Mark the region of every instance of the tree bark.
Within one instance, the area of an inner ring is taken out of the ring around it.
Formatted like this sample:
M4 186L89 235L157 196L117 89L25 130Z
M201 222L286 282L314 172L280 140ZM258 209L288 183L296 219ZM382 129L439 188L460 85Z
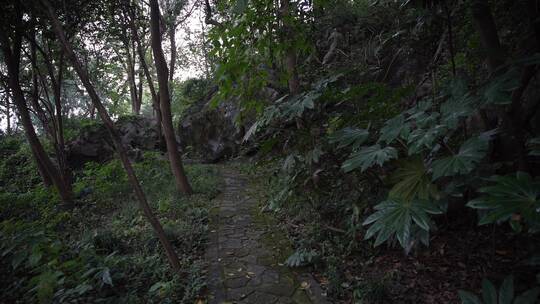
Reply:
M158 138L162 139L162 117L160 108L159 99L154 86L154 83L144 56L144 52L138 33L137 29L135 25L135 15L134 8L130 7L126 8L130 11L130 16L129 20L133 38L134 38L136 45L137 51L142 69L147 80L151 95L154 111L156 117L156 121Z
M176 186L179 191L186 194L192 194L192 189L185 175L173 128L170 101L170 97L168 85L168 71L164 55L161 44L161 39L159 21L160 12L157 0L150 0L151 18L150 22L151 34L151 41L157 72L159 87L159 93L160 107L162 115L162 124L170 163L172 172L175 177Z
M126 172L131 185L139 202L140 206L155 232L164 248L168 259L172 267L176 271L181 271L181 266L179 260L160 223L149 206L146 196L143 191L128 157L127 152L121 141L121 139L106 109L102 103L94 87L89 78L88 71L84 68L75 54L66 38L63 28L50 3L46 0L41 0L45 7L49 18L52 23L52 27L56 35L63 47L66 55L71 62L75 70L86 89L89 95L108 131L114 143L117 152Z
M33 125L31 119L27 105L20 83L19 76L19 68L22 38L19 28L17 28L12 43L14 47L10 47L10 43L9 39L4 31L0 29L0 40L4 56L4 60L8 70L9 86L22 124L28 141L39 170L45 184L52 183L57 189L63 203L72 204L72 194L68 186L64 182L59 172L46 153L36 133ZM22 17L22 13L17 20L20 21ZM20 27L21 23L15 26Z
M297 95L300 91L300 84L296 68L297 64L296 52L293 46L290 45L289 41L283 41L289 45L286 50L285 57L285 67L288 79L288 84L290 95ZM280 0L280 5L281 15L283 26L284 36L287 37L286 40L291 40L291 36L293 35L292 28L287 20L290 16L290 4L289 0Z
M174 18L171 22L170 27L168 30L168 32L170 43L170 50L171 54L170 59L169 82L172 82L174 78L175 67L176 63L177 54L176 45L176 37L175 39L176 27L175 21ZM170 88L171 90L171 95L172 93L172 88Z
M11 130L10 111L10 106L9 101L6 97L6 115L7 119L6 130L7 135L9 135L11 134ZM50 183L49 184L50 186Z
M486 58L489 70L492 73L505 62L505 53L501 46L496 26L489 6L489 2L484 0L475 0L471 5L471 10L474 24L479 34L481 43L486 53Z
M135 116L140 114L140 107L138 107L137 86L135 80L135 72L134 61L132 57L132 52L130 51L129 44L126 44L127 58L126 65L127 63L128 83L130 92L132 112Z

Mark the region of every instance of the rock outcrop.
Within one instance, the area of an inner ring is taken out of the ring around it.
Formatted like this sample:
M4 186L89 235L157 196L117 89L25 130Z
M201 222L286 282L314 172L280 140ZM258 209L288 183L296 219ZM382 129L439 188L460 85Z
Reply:
M193 152L193 154L203 162L214 162L231 157L238 154L240 150L240 146L245 129L241 126L237 126L235 122L240 112L234 102L225 102L214 108L207 102L201 102L192 106L181 120L178 127L178 135L180 140L180 144L183 150Z
M101 162L109 160L114 156L114 146L105 126L100 121L96 123L82 127L78 136L73 140L67 143L67 156L68 162L72 168L79 168L89 161ZM147 150L153 150L159 147L160 142L157 133L155 120L149 118L132 116L122 117L115 122L115 125L120 134L122 142L128 149L128 153L132 159L137 160L141 155L142 151Z

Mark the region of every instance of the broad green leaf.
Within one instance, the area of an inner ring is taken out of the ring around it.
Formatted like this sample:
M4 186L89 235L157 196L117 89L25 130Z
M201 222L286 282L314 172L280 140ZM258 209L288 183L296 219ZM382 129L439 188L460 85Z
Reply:
M389 193L389 197L399 197L407 201L409 201L416 197L423 199L427 199L431 196L437 196L437 190L435 185L431 183L431 178L428 173L421 158L419 156L403 161L398 162L399 166L391 176L390 178L391 182L395 183Z
M460 290L459 289L458 294L459 296L462 304L483 304L479 298L475 295L472 293L466 291Z
M528 174L521 172L517 172L515 176L495 176L491 178L492 184L477 190L484 195L471 201L466 205L472 208L488 210L484 217L479 221L479 225L482 225L510 219L513 214L519 214L524 222L534 227L540 224L540 214L536 211L540 209L540 182L534 181Z
M369 131L364 129L347 127L333 133L329 138L330 143L334 144L338 142L338 148L344 147L352 145L353 149L357 148L361 145L367 140L369 135Z
M391 119L386 122L384 127L380 131L380 135L379 142L384 142L387 144L389 144L395 140L401 133L405 128L409 128L409 123L406 123L403 115L399 115Z
M482 295L484 304L497 304L497 292L495 286L488 280L484 278L482 282Z
M504 280L500 288L499 293L499 304L512 304L512 301L514 297L514 291L513 276L509 276L504 279Z
M412 233L413 230L417 231L417 227L428 232L430 228L429 218L424 208L428 204L423 201L415 200L408 202L400 199L388 198L387 200L380 203L373 208L377 211L368 217L361 225L371 225L366 232L364 238L369 239L376 236L374 246L378 246L394 235L403 248L410 248Z
M519 80L520 78L518 69L510 69L505 73L489 81L489 83L485 86L483 91L483 95L487 103L501 105L505 105L511 103L511 92L516 89L520 85Z
M481 137L473 137L465 142L461 147L458 153L448 157L434 161L432 165L433 173L433 180L446 176L451 176L461 174L466 174L472 171L477 163L485 156L488 148L488 143L486 139Z
M468 117L474 113L474 110L472 106L472 99L468 96L463 96L463 97L455 99L454 98L450 99L441 105L441 122L452 130L457 128L461 118Z
M392 147L385 147L383 148L377 144L372 146L360 148L360 150L351 154L347 160L343 163L342 168L345 172L349 172L356 169L360 167L362 172L368 168L372 166L377 165L381 166L387 161L391 159L397 158L398 154L397 150Z
M442 125L437 125L433 127L428 129L417 129L411 132L409 136L407 141L408 145L408 154L411 155L417 154L426 149L431 150L438 139L446 133L446 126Z

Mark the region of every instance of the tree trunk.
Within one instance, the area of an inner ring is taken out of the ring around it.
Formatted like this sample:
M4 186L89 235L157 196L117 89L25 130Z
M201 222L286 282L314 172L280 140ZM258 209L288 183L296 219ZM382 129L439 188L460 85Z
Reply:
M176 47L176 38L175 40L176 27L174 17L172 21L171 22L169 30L168 28L168 32L170 43L170 53L171 51L170 63L169 68L170 66L169 75L169 82L172 82L174 78L175 67L176 63L177 52ZM172 93L172 87L171 89L171 95Z
M471 10L474 24L479 34L480 40L483 47L486 52L486 56L488 67L491 73L495 72L495 70L505 62L505 53L501 46L496 26L489 6L489 2L484 0L474 0L471 6Z
M290 45L289 41L284 41L288 46L286 50L285 57L285 69L287 74L288 80L288 84L290 95L297 95L300 91L300 84L296 68L296 53L294 47ZM290 4L289 0L280 0L280 5L281 15L283 26L284 36L287 37L286 40L290 40L293 34L292 29L289 23L288 19L290 15Z
M141 208L154 230L165 250L165 252L172 267L176 271L181 271L181 266L179 260L161 225L149 206L146 196L143 191L128 157L127 152L121 141L121 139L106 109L102 103L94 87L90 81L87 70L84 68L75 54L65 36L64 31L60 22L48 0L41 0L45 7L48 15L51 20L53 29L64 49L65 53L72 64L81 81L85 87L89 95L108 131L114 143L117 152L127 174L129 182L133 188Z
M130 92L132 112L135 115L139 115L138 103L137 96L137 86L135 80L135 72L134 61L132 57L132 53L130 50L129 45L126 45L127 55L127 63L128 83Z
M139 57L140 63L147 81L150 90L154 112L156 119L156 125L158 137L161 142L162 134L162 117L160 108L159 99L155 89L153 80L146 62L145 57L144 51L139 37L137 29L135 25L135 13L131 7L126 8L130 11L130 16L129 20L133 38L135 40L137 51Z
M18 28L13 41L13 50L10 46L9 39L4 31L0 31L0 40L2 47L5 62L8 70L9 86L22 124L33 155L35 158L41 175L43 176L44 184L53 183L57 190L63 203L72 204L72 194L69 187L66 186L59 172L46 153L36 133L33 125L31 119L27 105L19 80L19 66L21 50L21 35Z
M6 128L7 135L10 135L11 133L11 127L10 114L10 106L9 101L6 97L6 110L7 124Z
M159 87L159 93L160 107L162 115L162 123L171 169L175 177L176 186L179 191L188 194L192 193L191 187L185 175L174 131L170 106L170 96L168 86L168 71L164 55L161 44L161 39L159 23L159 18L160 14L157 0L150 0L151 18L150 24L151 32L151 41L157 72Z

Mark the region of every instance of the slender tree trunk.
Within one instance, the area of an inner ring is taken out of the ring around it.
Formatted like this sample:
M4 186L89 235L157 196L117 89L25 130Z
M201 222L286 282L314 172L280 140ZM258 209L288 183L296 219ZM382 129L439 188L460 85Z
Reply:
M57 189L61 199L65 204L72 204L72 194L70 190L63 181L60 174L46 153L38 138L33 125L31 119L24 95L19 82L19 67L21 48L21 36L20 32L15 33L15 37L13 40L13 50L10 46L9 40L5 33L0 31L0 40L2 47L5 62L8 70L9 86L16 106L19 113L20 120L24 128L25 134L37 163L45 184L51 181Z
M138 80L139 78L138 87L138 99L137 97L138 105L137 103L138 112L140 113L142 105L143 87L144 80L143 82L144 76L141 67L139 67L138 72ZM135 52L135 49L134 50Z
M6 114L7 120L6 131L9 136L11 133L11 126L10 115L11 117L10 108L9 99L6 98Z
M145 59L145 53L142 46L135 23L135 13L133 7L127 7L130 12L130 16L129 20L133 38L135 40L136 46L137 51L142 69L147 80L151 95L154 112L156 119L156 125L158 137L161 142L162 134L162 118L159 99L156 91L152 77Z
M159 23L159 18L160 14L157 0L150 0L151 18L150 22L151 34L151 41L157 72L159 87L159 93L160 107L162 114L162 123L171 169L175 177L176 185L178 190L186 194L192 194L192 189L185 175L174 131L170 106L170 98L168 86L168 71L164 55L161 44L161 39Z
M88 71L84 68L75 54L66 38L64 31L60 22L48 0L41 0L45 7L52 24L53 29L56 35L63 47L66 55L71 62L75 70L86 89L90 97L106 127L114 143L117 152L127 174L130 183L135 193L141 208L154 230L165 250L165 252L172 267L176 271L181 271L181 266L179 260L160 223L149 206L146 196L143 191L128 157L127 152L121 141L121 139L106 109L102 103L89 78Z
M169 70L169 82L172 82L174 78L175 67L176 63L177 52L176 47L176 40L175 36L176 30L175 20L174 19L171 22L169 30L168 28L168 32L170 43L170 53L171 51ZM170 91L172 95L172 88L170 88Z
M288 78L288 84L290 95L297 95L300 91L300 84L296 68L297 64L296 60L296 53L295 48L289 45L286 50L285 57L285 67ZM288 20L287 20L290 16L290 4L289 0L280 0L280 8L284 32L286 39L291 39L293 32Z
M140 114L138 110L137 90L137 86L135 80L135 71L134 62L132 59L132 55L129 49L129 45L126 45L127 55L127 63L128 83L130 92L131 100L132 113L135 115L139 115Z

